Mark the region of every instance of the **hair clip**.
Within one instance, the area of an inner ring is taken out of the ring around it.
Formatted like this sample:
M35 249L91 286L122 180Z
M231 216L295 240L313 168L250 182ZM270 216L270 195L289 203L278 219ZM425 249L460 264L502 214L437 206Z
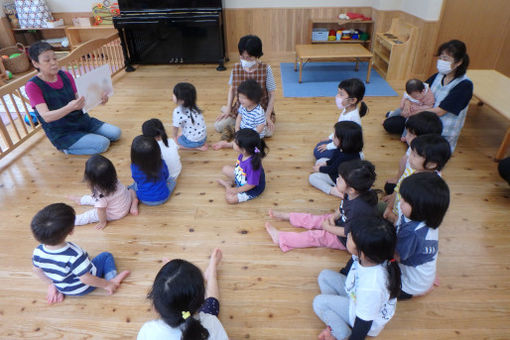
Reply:
M388 261L391 263L392 263L396 261L393 257L391 260Z
M183 319L185 320L191 316L191 313L188 311L182 311L181 314Z
M255 146L254 151L256 153L260 153L260 151L257 146L256 148Z

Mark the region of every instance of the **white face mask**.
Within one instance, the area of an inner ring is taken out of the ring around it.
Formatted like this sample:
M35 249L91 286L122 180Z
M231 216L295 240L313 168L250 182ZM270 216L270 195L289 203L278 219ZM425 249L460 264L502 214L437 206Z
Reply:
M241 59L241 64L244 69L248 69L255 65L257 61L255 60L251 61L247 61L243 59Z
M343 99L338 97L335 97L336 104L338 108L338 109L343 110L345 107L343 103Z
M444 60L437 60L437 68L438 72L444 75L445 75L451 72L452 71L451 64L452 63Z

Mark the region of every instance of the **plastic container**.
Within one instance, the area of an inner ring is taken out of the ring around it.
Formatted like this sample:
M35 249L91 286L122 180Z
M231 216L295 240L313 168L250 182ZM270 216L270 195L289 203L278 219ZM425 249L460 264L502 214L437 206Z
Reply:
M62 26L64 26L64 22L63 19L58 19L60 20L50 21L45 21L46 27L49 28L54 28Z

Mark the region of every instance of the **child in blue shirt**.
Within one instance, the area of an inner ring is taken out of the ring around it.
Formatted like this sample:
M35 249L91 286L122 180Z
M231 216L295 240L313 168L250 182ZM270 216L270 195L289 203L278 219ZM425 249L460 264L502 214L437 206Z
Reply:
M161 157L161 150L158 144L154 138L140 135L133 140L131 148L131 171L134 182L129 188L136 192L134 199L139 200L144 204L153 206L165 203L169 198L176 184L175 180L169 176L169 172L166 164Z

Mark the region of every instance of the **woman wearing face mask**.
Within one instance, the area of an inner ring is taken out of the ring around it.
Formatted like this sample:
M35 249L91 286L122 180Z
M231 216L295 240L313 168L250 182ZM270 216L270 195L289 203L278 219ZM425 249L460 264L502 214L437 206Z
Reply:
M442 136L446 138L450 144L453 153L459 136L465 120L467 109L473 93L473 85L470 79L465 75L469 64L469 58L467 53L465 44L458 40L452 40L439 46L437 53L438 57L437 64L438 73L431 76L426 82L434 94L435 100L434 108L427 110L437 114L440 118L443 124L443 129ZM386 131L390 133L400 134L404 131L405 119L400 114L400 109L388 113L388 118L384 121L383 125Z
M240 63L236 63L233 67L229 82L229 88L227 104L221 108L221 113L217 118L214 125L217 132L222 132L227 126L234 127L235 122L239 106L239 102L237 94L237 88L243 81L254 78L263 90L263 95L260 103L266 114L267 127L265 137L269 137L273 134L275 118L274 110L275 92L276 86L273 74L271 68L268 64L263 63L258 59L263 56L262 47L262 43L259 37L252 35L246 35L241 38L238 44L238 48L240 56Z

